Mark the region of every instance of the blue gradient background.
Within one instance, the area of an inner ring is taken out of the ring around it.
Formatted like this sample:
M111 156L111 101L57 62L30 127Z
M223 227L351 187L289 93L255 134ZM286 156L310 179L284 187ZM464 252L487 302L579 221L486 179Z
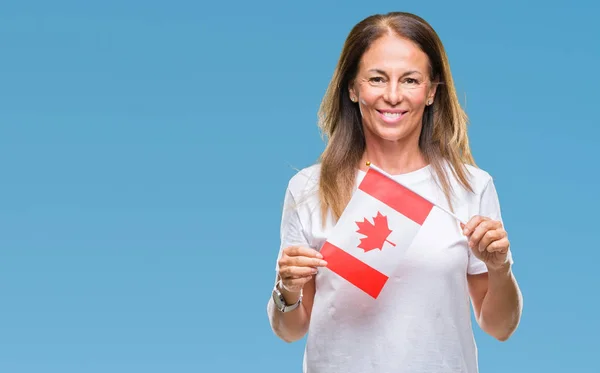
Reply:
M304 343L285 344L270 331L265 309L273 281L283 192L295 169L312 165L324 147L316 126L316 112L348 31L357 21L373 13L404 9L422 15L435 27L446 45L460 97L471 119L470 136L477 163L495 177L515 257L515 272L525 295L525 311L519 331L506 343L497 342L476 329L482 372L597 372L599 255L597 228L599 203L597 94L600 59L598 8L589 1L495 3L427 1L417 5L388 1L343 3L308 1L291 5L274 2L117 1L88 2L59 0L1 2L0 14L0 373L128 372L300 372Z

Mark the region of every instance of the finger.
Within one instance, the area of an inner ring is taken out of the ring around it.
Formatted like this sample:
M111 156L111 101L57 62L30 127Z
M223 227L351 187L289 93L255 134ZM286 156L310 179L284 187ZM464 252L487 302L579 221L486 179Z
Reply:
M477 216L474 216L463 226L461 222L461 226L463 229L463 234L467 236L469 236L476 228L480 223L488 219L484 217L479 215L475 215Z
M302 256L295 256L291 257L284 258L284 264L289 266L306 267L323 267L327 266L327 262L325 260L314 258Z
M497 229L491 229L486 232L481 239L480 244L479 242L479 247L487 248L492 242L500 240L507 235L503 228L499 228Z
M318 273L318 268L314 266L298 266L286 264L279 267L279 274L281 278L296 278L308 276L313 275Z
M296 246L292 246L284 249L283 254L279 261L280 268L285 266L308 267L325 267L328 265L327 261L323 260L323 256L318 251L311 248Z
M482 251L486 248L480 246L480 241L486 232L500 227L499 222L491 220L485 220L478 224L474 231L471 234L469 240L469 245L471 248L475 248L479 247L479 251Z
M306 267L290 266L285 268L285 270L282 274L287 278L298 278L302 277L311 276L317 273L318 271L316 268L312 267Z
M296 279L290 279L282 280L282 283L283 287L289 291L297 291L303 287L306 283L312 279L312 276L307 276L309 277L305 277Z
M325 267L329 264L325 260L312 258L295 256L296 257L291 257L283 256L278 262L279 268L292 267L312 267L316 268L321 267Z
M304 256L314 258L318 258L320 259L324 257L320 254L320 252L314 249L305 247L297 246L291 246L285 249L284 248L284 253L289 256Z
M323 267L327 266L327 262L321 260L324 256L316 250L304 247L296 246L289 246L284 249L282 254L278 262L280 268L286 266L292 265L299 266L304 266ZM303 257L311 258L311 261L307 262L303 259L299 261L294 258Z
M498 227L497 222L491 220L487 220L480 223L471 234L469 240L469 246L472 248L477 248L480 252L484 250L486 246L482 245L482 240L485 235L490 231L494 230Z
M312 275L307 275L305 276L292 276L284 278L287 280L298 279L308 278L314 276Z
M502 254L506 254L508 252L510 245L510 243L507 237L503 237L502 239L491 242L486 248L487 251L491 253L493 252L497 252Z

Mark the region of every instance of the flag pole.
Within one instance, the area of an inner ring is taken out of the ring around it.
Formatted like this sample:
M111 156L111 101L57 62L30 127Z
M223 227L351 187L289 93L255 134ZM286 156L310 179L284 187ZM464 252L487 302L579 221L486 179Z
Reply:
M440 209L453 217L461 223L466 225L466 222L453 213L444 208L445 207L440 206L428 198L415 191L403 184L396 180L389 174L383 170L378 167L374 165L369 161L368 162L367 160L366 165L397 183L401 185L405 188L409 190L423 198Z

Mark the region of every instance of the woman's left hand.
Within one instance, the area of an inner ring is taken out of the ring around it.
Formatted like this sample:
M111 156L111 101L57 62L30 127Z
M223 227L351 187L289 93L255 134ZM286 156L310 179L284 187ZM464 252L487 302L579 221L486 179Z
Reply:
M505 231L501 222L480 216L474 216L465 225L461 223L461 227L463 230L463 234L467 237L469 246L475 256L486 264L489 270L501 269L508 264L508 254L510 243L507 236L507 232Z

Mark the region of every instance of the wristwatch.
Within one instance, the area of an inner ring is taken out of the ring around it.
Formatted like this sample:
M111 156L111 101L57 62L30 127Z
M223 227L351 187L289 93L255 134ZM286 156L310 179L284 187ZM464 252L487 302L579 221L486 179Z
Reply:
M302 301L302 290L300 290L300 296L297 302L293 304L289 305L286 302L284 297L279 288L281 281L278 281L274 287L272 296L276 307L278 310L284 313L292 311L300 305Z

